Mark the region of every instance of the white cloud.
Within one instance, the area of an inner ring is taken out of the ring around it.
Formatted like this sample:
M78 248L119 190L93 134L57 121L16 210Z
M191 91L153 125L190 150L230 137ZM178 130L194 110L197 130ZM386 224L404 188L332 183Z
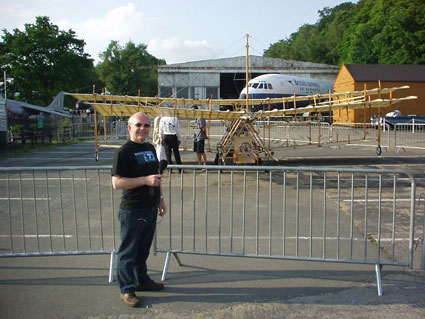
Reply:
M215 56L215 54L213 49L206 40L197 41L180 39L180 38L175 36L170 38L163 39L157 38L150 41L147 48L150 54L154 55L155 57L165 59L167 63L174 63L191 61L196 60L208 59Z
M92 38L94 36L98 38L109 39L140 38L143 33L147 33L152 27L152 26L157 24L157 20L154 18L148 18L140 11L136 11L134 3L130 3L123 7L119 7L111 10L107 13L106 17L102 19L98 18L94 18L87 20L82 24L82 28L87 35L91 33Z
M122 46L130 40L136 43L146 43L154 30L161 28L161 24L157 18L145 16L142 11L137 11L134 3L128 3L126 6L118 7L107 12L106 16L99 18L91 18L84 21L80 24L73 28L76 32L79 38L83 38L86 42L86 52L90 53L93 58L97 59L99 53L103 52L107 47L111 40L117 40ZM70 22L62 21L60 26L71 25Z

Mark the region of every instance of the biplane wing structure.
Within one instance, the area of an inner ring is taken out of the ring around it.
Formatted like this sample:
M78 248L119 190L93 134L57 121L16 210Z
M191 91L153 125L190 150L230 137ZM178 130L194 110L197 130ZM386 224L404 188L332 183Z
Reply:
M232 122L217 146L219 157L223 162L227 158L232 157L234 163L258 163L262 158L274 159L272 150L265 145L254 126L255 120L301 114L308 112L321 113L340 109L373 108L383 108L400 102L418 98L414 96L398 98L393 98L393 92L409 88L408 86L389 88L381 88L359 91L278 98L254 99L245 100L239 99L192 99L128 96L93 94L65 93L94 107L95 112L105 117L115 116L127 117L137 112L142 112L152 117L161 116L170 116L182 118L199 118L224 120ZM234 111L223 111L213 110L213 106L225 106L232 106ZM263 105L263 110L256 112L249 112L252 105ZM96 161L98 158L97 121L95 117ZM191 109L190 106L195 104L206 106L206 109ZM308 101L308 105L304 107L296 107L298 101ZM378 148L380 140L378 130Z

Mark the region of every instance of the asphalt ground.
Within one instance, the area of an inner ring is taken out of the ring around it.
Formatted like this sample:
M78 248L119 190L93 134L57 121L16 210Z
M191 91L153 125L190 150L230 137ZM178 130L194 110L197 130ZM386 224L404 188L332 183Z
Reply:
M210 256L181 255L182 267L172 257L165 291L138 293L142 306L135 309L127 307L119 300L119 290L116 283L108 283L109 255L93 256L30 257L26 258L0 258L0 318L370 318L425 318L425 278L421 272L407 272L403 267L384 267L382 273L383 297L377 295L375 272L373 266L330 263ZM278 154L282 161L273 164L292 166L331 166L381 168L400 168L412 171L421 182L424 177L425 151L410 151L384 150L379 158L372 147L347 147L338 148L316 147L283 150ZM0 167L37 166L83 166L110 165L115 148L109 147L101 148L98 163L94 159L94 143L88 142L0 160ZM165 254L149 257L148 266L149 272L156 282L160 280ZM182 152L183 164L193 164L196 156L191 152ZM420 181L418 193L424 190ZM211 163L214 154L208 154Z

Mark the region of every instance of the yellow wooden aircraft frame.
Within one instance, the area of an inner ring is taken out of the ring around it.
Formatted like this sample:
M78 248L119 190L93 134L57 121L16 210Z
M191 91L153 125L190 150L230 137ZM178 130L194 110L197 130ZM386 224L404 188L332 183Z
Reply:
M232 122L230 128L235 125L242 125L252 140L253 145L259 150L255 155L257 161L261 159L260 153L264 153L266 158L274 158L270 148L265 145L252 125L256 119L263 119L273 117L293 116L305 113L320 113L342 109L383 108L408 100L417 99L416 95L399 98L393 98L393 92L409 88L408 86L388 88L378 88L367 90L338 93L320 94L305 96L298 96L279 98L253 99L246 100L238 99L190 99L150 97L132 96L108 95L100 94L64 93L91 105L95 111L95 125L96 161L98 157L97 114L107 117L114 116L127 117L137 112L142 112L152 117L161 116L170 116L182 118L198 118L226 120ZM230 153L236 136L236 129L229 129L219 142L219 149L225 150L222 156L222 160ZM234 111L225 111L213 110L214 106L218 108L222 106L231 106ZM263 105L263 110L256 112L249 112L250 106ZM195 104L207 106L207 109L191 109L190 106ZM310 101L306 107L297 107L298 101ZM378 130L378 147L380 150L380 130ZM275 107L280 104L285 105L284 109ZM244 157L250 157L245 152Z

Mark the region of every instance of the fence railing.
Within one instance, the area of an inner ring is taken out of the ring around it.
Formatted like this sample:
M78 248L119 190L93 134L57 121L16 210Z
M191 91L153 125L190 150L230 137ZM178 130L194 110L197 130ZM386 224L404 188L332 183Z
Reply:
M405 266L409 268L423 268L425 257L413 248L419 242L414 235L423 233L423 216L415 216L416 190L415 178L407 171L397 170L350 169L271 166L182 166L170 165L162 185L169 207L168 214L158 223L153 252L167 253L162 278L166 278L171 255L186 254L227 256L368 264L375 265L379 293L381 293L380 269L382 265ZM110 254L110 281L113 280L114 254L119 243L119 227L116 214L121 194L111 187L111 166L92 167L26 167L0 168L0 257Z
M369 123L336 123L330 124L326 122L310 121L293 122L280 120L280 121L258 120L254 126L264 143L272 148L304 146L305 145L320 145L339 146L343 145L362 146L381 147L385 148L394 147L401 149L425 149L425 124L408 123L395 125L393 130L386 129L384 125L379 133L376 126ZM98 137L100 143L121 144L128 139L127 121L108 121L105 126L102 122L98 123ZM80 122L65 128L53 137L60 140L85 139L94 139L94 123ZM217 150L217 144L225 133L231 122L220 120L207 120L209 138L206 142L206 150L213 151ZM182 134L182 142L180 147L186 150L191 150L193 145L193 135L196 129L194 120L188 119L180 119ZM42 136L37 139L41 140Z
M394 140L395 146L398 150L408 148L421 149L425 149L425 123L416 123L400 123L395 125L394 130L395 131L394 136L395 134Z
M208 166L204 172L199 172L200 167L180 166L186 173L179 175L172 174L163 188L168 191L169 214L158 227L157 251L167 253L162 280L166 279L171 255L192 254L333 262L367 264L375 265L378 285L378 293L382 294L380 271L382 265L414 266L414 252L413 247L415 223L422 224L415 220L415 180L409 172L388 170L340 169L297 167L220 167Z

